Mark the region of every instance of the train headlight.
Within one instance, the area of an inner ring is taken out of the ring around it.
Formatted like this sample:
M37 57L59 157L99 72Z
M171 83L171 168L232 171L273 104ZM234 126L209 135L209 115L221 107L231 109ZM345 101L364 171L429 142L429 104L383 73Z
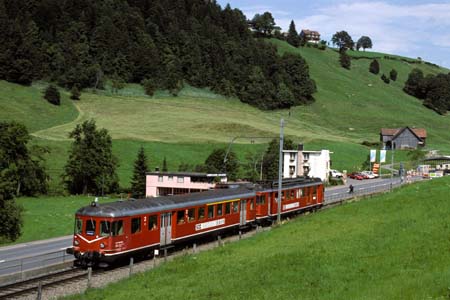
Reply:
M75 246L78 246L79 245L79 241L77 240L75 240L74 243Z
M100 248L102 249L106 248L105 247L104 243L100 243Z

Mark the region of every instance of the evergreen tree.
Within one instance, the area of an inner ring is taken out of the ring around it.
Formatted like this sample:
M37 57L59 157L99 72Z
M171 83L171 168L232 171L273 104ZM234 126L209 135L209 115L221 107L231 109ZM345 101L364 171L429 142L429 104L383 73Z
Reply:
M141 146L138 152L137 157L134 163L133 177L131 183L131 190L134 198L141 198L146 196L146 176L149 171L147 156L145 154L144 148Z
M165 156L163 160L162 171L164 172L168 172L167 161L166 162L166 158Z
M58 90L55 86L51 85L49 85L46 89L44 94L44 98L50 103L56 105L60 105L60 94Z
M379 63L375 58L370 64L369 68L369 72L373 73L374 74L379 74L380 68Z
M225 158L226 153L227 153L225 149L216 149L212 151L212 152L205 161L205 166L206 172L211 173L219 173L226 172L228 180L236 180L239 167L237 156L234 151L230 150Z
M291 45L295 47L299 47L300 43L300 40L298 32L297 32L295 24L293 20L292 19L289 27L286 41Z
M341 66L346 69L350 69L351 65L351 59L349 55L347 55L346 51L340 51L340 56L339 61Z
M112 153L112 140L106 129L97 130L97 128L94 120L88 120L76 126L74 130L70 132L69 137L74 139L69 154L69 158L64 168L64 173L63 178L68 190L72 194L83 194L92 193L97 195L116 191L118 187L118 180L116 172L117 160Z
M275 138L269 144L264 155L263 160L263 172L262 172L264 180L274 180L278 178L279 156L280 140ZM283 150L294 150L295 148L293 141L287 138L283 141Z

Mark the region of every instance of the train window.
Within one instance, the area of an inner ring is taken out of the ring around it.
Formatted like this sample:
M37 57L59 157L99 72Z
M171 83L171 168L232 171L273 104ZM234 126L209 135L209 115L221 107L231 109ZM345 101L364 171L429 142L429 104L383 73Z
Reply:
M100 236L109 236L110 234L111 227L111 223L108 221L101 221L100 224Z
M233 213L238 213L239 211L239 203L240 202L236 201L234 202L233 203Z
M85 233L88 235L95 235L96 225L96 221L95 221L91 219L86 221L86 229Z
M120 220L112 222L111 230L112 236L116 236L124 234L123 233L123 220Z
M278 192L274 193L274 200L277 201L278 201Z
M313 193L313 197L316 197L317 195L317 186L313 186L315 187L312 187L313 192L311 193Z
M282 201L285 201L286 199L286 197L287 191L283 191L282 194Z
M212 205L210 206L208 206L208 219L214 218L214 206Z
M204 207L200 207L198 210L198 219L200 220L205 218L205 209Z
M190 208L192 209L188 209L188 221L191 222L195 221L195 208Z
M254 208L254 200L252 199L247 200L250 202L250 210L253 210Z
M75 222L75 234L81 234L82 232L82 220L77 218Z
M231 213L231 203L229 202L228 201L225 205L225 212L227 215Z
M141 231L141 218L139 217L137 218L132 218L131 223L131 234L138 233Z
M181 224L185 223L184 216L185 216L185 212L183 209L182 211L178 211L177 214L177 224Z
M295 198L295 190L290 190L290 198L293 199Z
M156 230L157 228L157 216L155 215L151 216L149 216L149 220L148 227L149 230Z
M217 207L217 216L222 216L223 214L223 204L218 204Z
M256 204L259 205L264 205L265 203L265 199L266 201L265 195L260 195L256 197Z
M298 189L297 192L297 198L299 198L303 196L303 190L302 189Z

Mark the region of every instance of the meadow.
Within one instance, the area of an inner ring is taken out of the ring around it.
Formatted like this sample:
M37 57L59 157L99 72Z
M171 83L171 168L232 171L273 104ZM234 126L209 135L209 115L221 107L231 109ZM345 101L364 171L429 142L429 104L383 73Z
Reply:
M153 270L138 274L102 289L92 289L81 295L73 296L66 299L122 299L131 297L135 299L161 298L170 299L365 299L448 299L450 286L450 242L448 234L450 228L448 191L450 187L450 177L405 186L391 193L348 203L341 206L296 218L270 231L261 233L249 239L229 244L211 251L180 257Z

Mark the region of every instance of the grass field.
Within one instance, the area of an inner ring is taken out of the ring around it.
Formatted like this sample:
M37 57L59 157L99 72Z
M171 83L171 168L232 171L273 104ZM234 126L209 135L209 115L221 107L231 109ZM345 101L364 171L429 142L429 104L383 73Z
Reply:
M359 299L447 299L450 295L450 242L448 233L450 228L448 191L450 187L450 177L407 186L394 192L301 217L271 231L262 233L250 239L227 245L213 251L181 257L156 269L109 286L105 289L94 290L67 299L145 299L149 297L157 299Z

